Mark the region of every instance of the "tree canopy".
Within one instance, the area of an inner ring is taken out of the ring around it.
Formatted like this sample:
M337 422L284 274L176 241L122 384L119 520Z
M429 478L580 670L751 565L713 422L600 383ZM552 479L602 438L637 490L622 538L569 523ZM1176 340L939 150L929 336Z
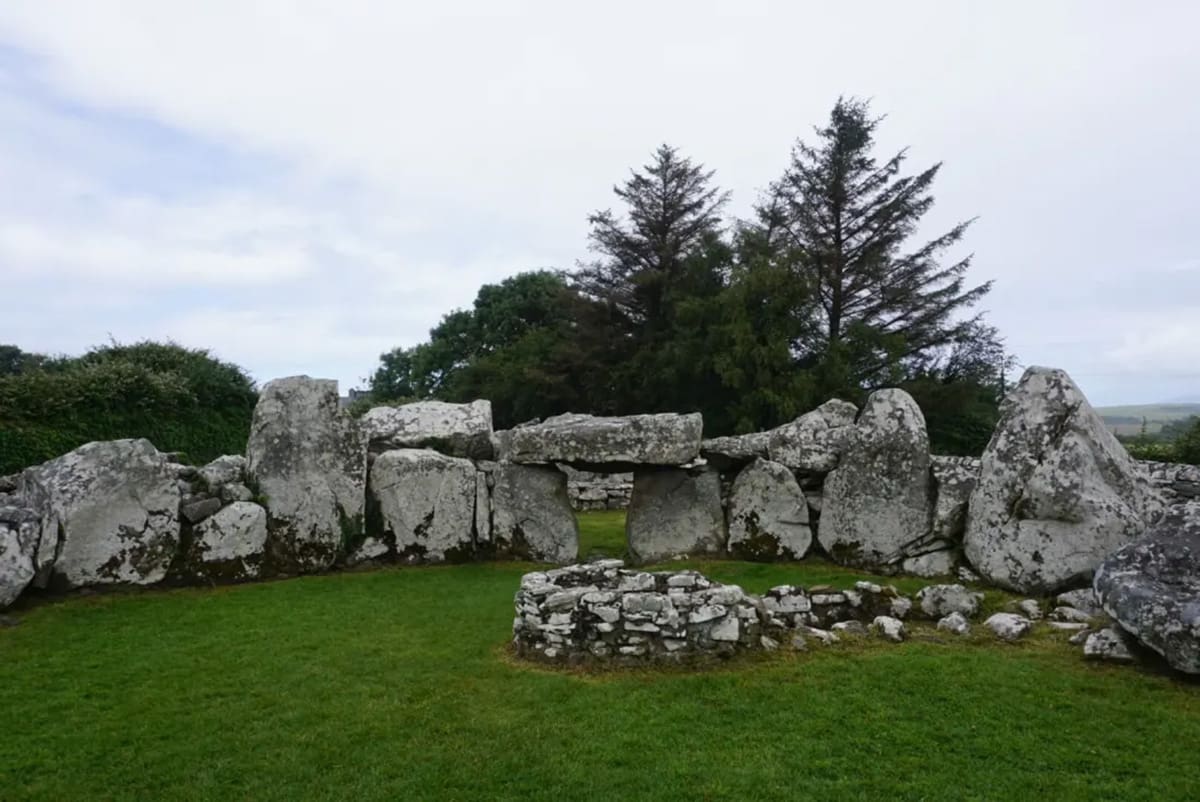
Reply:
M612 192L620 205L588 216L588 244L595 257L569 271L525 273L482 287L471 310L453 310L432 329L428 341L384 354L370 386L376 400L490 398L499 427L568 410L618 415L645 411L701 411L710 435L760 430L785 422L835 395L860 403L877 386L902 386L911 391L926 412L934 446L948 453L979 453L989 438L1012 359L977 307L992 285L967 285L970 255L945 260L971 225L969 219L928 241L912 243L922 218L933 205L932 188L940 163L910 176L903 172L906 150L881 160L874 154L874 134L881 121L864 101L840 98L812 142L798 141L781 176L762 194L749 221L723 217L730 195L716 183L716 173L669 144L660 146Z

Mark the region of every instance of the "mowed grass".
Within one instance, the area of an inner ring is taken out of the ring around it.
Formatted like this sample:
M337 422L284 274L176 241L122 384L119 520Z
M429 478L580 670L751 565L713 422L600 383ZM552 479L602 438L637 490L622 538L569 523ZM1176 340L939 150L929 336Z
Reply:
M564 672L522 665L507 654L514 590L527 564L474 564L327 575L246 586L77 597L15 610L20 625L0 632L0 799L284 800L970 799L1194 799L1200 797L1200 687L1151 671L1087 663L1063 639L1046 634L1006 647L980 636L964 644L923 630L901 646L869 641L737 661L715 670ZM774 584L850 579L855 575L832 566L702 562L709 575L759 592Z

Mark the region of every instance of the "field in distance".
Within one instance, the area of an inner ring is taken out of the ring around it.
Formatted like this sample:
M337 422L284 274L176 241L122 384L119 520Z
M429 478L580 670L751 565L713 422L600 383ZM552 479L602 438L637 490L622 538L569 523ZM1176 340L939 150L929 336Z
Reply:
M1156 404L1109 406L1095 408L1110 429L1117 435L1136 435L1141 432L1144 420L1146 433L1154 434L1161 430L1164 424L1200 415L1200 403L1160 403Z

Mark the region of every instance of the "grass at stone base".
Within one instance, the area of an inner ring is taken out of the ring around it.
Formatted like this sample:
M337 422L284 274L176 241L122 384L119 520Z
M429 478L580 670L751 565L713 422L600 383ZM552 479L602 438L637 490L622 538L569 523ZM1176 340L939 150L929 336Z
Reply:
M1145 670L1083 662L1076 648L1045 632L1012 646L981 636L967 644L920 628L900 646L870 640L741 660L703 672L663 671L562 672L525 665L507 653L514 590L527 565L509 563L377 570L240 586L75 597L16 609L20 625L0 632L0 799L288 800L503 799L557 800L694 799L1193 799L1200 795L1200 686ZM833 567L703 562L709 575L756 592L784 582L810 584Z

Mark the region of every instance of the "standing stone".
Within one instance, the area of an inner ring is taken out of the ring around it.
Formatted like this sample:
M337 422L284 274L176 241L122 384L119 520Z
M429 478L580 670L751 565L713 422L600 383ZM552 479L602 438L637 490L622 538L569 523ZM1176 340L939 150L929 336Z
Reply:
M360 419L371 453L381 453L387 450L428 448L448 455L476 459L491 459L493 455L493 420L490 400L478 400L468 403L451 403L440 401L423 401L397 406L373 407Z
M790 470L778 463L760 459L743 468L734 481L728 504L729 537L728 548L730 553L752 560L801 559L808 552L812 539L806 497Z
M923 416L912 397L900 389L874 391L869 397L837 469L830 473L825 483L822 515L817 535L822 546L836 562L863 567L879 567L899 563L906 555L921 553L930 533L930 464L929 443Z
M971 497L964 545L966 557L980 575L994 584L1023 593L1049 593L1090 576L1104 557L1142 534L1156 508L1147 479L1064 371L1031 366L1002 405L1000 421L983 456L980 480Z
M68 588L108 584L153 584L163 580L179 545L180 527L178 516L181 494L168 460L146 439L127 439L86 444L62 456L25 471L21 477L18 496L39 514L42 537L38 547L39 583Z
M767 449L769 458L790 468L808 473L826 473L837 467L841 455L854 433L854 425L858 410L853 404L836 399L832 399L793 421L768 432L768 442Z
M37 551L40 539L40 522L33 511L11 506L0 506L0 610L14 602L32 581L36 573Z
M474 519L477 544L481 545L490 543L492 538L492 523L491 496L488 484L488 473L479 469L475 474L475 502Z
M211 580L237 581L257 578L262 571L267 537L267 512L260 505L249 502L234 502L203 521L193 529L193 539L189 563L190 572L196 577Z
M1094 577L1094 591L1105 612L1142 643L1162 655L1174 669L1192 674L1200 674L1200 501L1173 508L1141 539L1118 550L1102 562Z
M474 553L473 535L477 487L475 466L470 460L445 456L432 450L414 449L399 449L385 452L376 457L370 471L369 490L379 510L384 541L391 539L400 558L410 562L469 559Z
M690 469L643 469L635 472L633 492L627 516L626 528L630 551L639 561L661 560L682 554L718 553L725 549L726 529L720 494L720 482L718 472L710 468Z
M506 445L512 462L543 464L563 462L587 469L612 470L631 466L660 465L671 466L687 464L699 458L703 418L697 413L685 414L665 413L619 417L597 417L579 414L558 415L536 424L519 426L509 431Z
M339 556L362 541L366 477L366 446L355 422L339 408L337 382L300 376L273 380L263 387L253 417L247 451L247 472L252 486L266 499L269 533L268 554L281 570L301 572L328 569Z
M494 485L492 489L492 542L497 553L515 558L566 564L575 560L578 552L578 524L567 494L567 476L556 468L499 463L494 470Z

